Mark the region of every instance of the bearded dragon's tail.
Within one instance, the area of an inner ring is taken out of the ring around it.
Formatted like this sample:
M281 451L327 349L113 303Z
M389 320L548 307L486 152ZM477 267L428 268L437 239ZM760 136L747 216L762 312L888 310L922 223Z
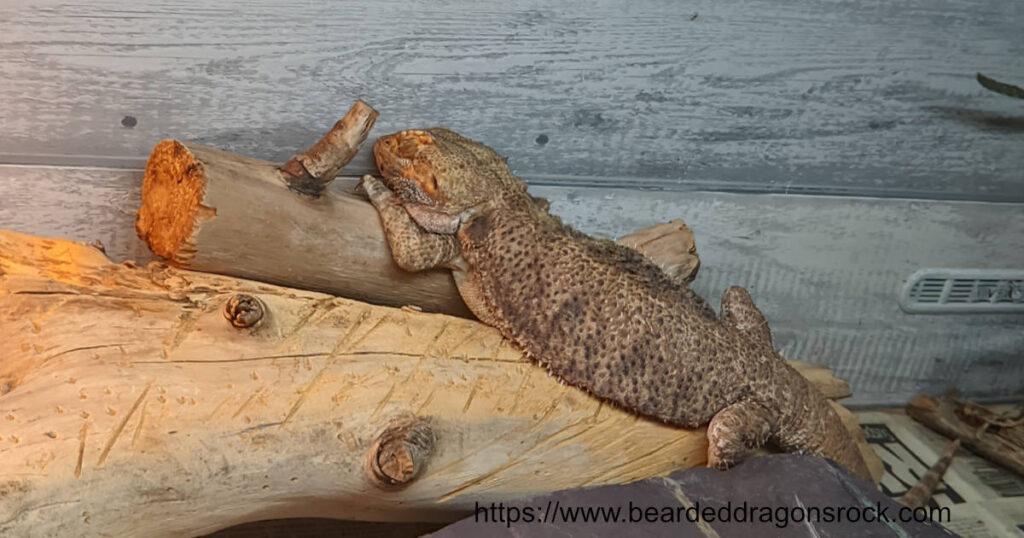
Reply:
M778 393L781 412L772 436L778 445L788 451L808 453L829 458L861 478L870 482L872 478L860 451L858 443L829 400L805 378L787 364L782 365L791 372L789 384L783 381Z
M949 445L945 453L929 469L919 480L916 484L899 498L900 503L910 508L920 508L928 503L942 479L960 446L960 439L955 439Z

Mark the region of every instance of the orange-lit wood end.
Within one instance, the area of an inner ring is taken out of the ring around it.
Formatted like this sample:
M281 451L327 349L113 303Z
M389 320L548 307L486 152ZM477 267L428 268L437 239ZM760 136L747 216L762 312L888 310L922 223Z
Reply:
M194 233L199 222L213 216L216 210L202 205L207 180L204 167L189 148L177 140L169 139L156 144L148 160L143 180L142 201L135 224L137 233L147 244L154 253L180 265L186 265L195 255Z

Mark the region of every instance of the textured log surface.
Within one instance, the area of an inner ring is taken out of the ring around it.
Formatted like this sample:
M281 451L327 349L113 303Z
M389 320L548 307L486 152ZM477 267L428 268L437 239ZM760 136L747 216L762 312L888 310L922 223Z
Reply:
M454 317L370 305L320 294L152 265L112 264L95 249L81 244L1 232L0 237L0 333L10 336L0 341L0 535L54 535L175 536L200 533L246 521L284 517L328 517L371 520L451 520L479 502L489 502L571 487L626 482L705 463L705 432L674 429L632 416L561 384L506 345L494 330L475 322ZM241 292L262 303L263 318L249 329L231 324L252 302L232 300Z

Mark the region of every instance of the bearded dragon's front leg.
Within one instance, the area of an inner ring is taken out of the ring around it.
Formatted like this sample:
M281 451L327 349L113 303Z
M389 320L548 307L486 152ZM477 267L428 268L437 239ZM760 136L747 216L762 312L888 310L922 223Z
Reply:
M391 190L376 178L366 174L362 179L360 184L379 214L383 228L395 262L403 269L413 272L444 266L459 256L460 252L458 241L454 235L437 234L426 231L414 221Z

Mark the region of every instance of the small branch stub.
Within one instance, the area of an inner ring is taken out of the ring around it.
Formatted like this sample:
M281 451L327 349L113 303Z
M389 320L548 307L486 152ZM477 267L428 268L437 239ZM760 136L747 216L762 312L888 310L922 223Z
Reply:
M419 475L432 453L435 442L435 435L431 428L423 421L413 420L391 426L378 436L368 452L368 474L374 484L382 488L405 486Z
M363 101L357 100L344 117L335 124L325 135L306 152L297 155L279 168L285 182L291 190L315 197L319 197L328 185L354 157L367 137L379 113Z
M236 328L250 328L255 326L263 319L265 311L265 307L259 299L253 296L245 294L236 294L227 301L224 311L225 318Z

